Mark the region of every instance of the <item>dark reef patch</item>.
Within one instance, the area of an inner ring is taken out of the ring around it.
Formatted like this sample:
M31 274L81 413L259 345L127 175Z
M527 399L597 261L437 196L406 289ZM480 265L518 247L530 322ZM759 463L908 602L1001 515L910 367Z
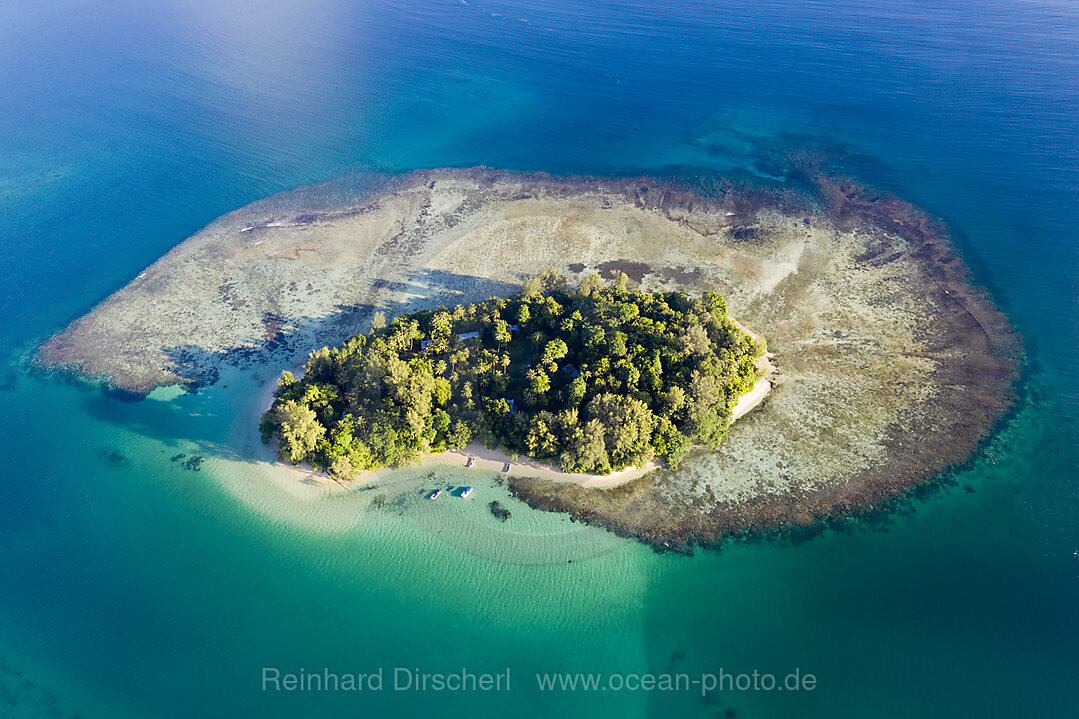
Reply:
M513 516L510 511L501 506L497 499L490 502L489 507L491 514L500 520L504 522Z
M122 452L112 447L105 446L98 449L97 455L99 459L112 469L119 469L128 466L131 460L125 456Z
M651 266L647 264L626 259L620 259L603 262L597 265L597 269L602 277L609 279L613 278L620 273L624 273L632 280L636 282L641 282L652 270Z

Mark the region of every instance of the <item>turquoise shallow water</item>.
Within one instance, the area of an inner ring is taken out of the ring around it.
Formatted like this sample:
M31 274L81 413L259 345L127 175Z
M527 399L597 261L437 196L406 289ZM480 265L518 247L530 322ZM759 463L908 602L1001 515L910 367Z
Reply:
M46 0L0 4L0 291L0 341L9 349L0 378L0 617L0 716L238 716L471 714L672 716L1068 716L1074 714L1079 610L1076 463L1079 188L1079 13L1066 3L950 0L931 10L912 2L577 2L493 1L261 3L258 11L231 0L143 3ZM668 556L505 500L515 516L501 525L483 507L503 489L477 482L477 502L430 505L410 499L370 512L355 498L322 496L260 463L248 420L260 376L231 376L203 393L128 403L24 370L25 351L139 273L148 263L218 215L281 190L354 172L475 164L566 173L729 174L782 182L769 147L828 142L838 166L920 204L947 221L968 260L1024 335L1030 360L1018 409L944 488L902 505L883 525L826 534L804 543L762 542L687 558ZM513 672L512 692L486 694L382 691L360 695L263 693L258 682L266 665L364 672L381 667ZM788 672L797 667L819 679L813 692L540 692L536 672ZM181 452L207 457L201 472L185 471L169 458Z

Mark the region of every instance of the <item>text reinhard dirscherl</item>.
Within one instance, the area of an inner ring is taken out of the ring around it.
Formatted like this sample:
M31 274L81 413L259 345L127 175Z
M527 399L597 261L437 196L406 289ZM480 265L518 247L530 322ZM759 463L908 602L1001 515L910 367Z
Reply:
M448 672L425 672L417 668L395 667L389 673L382 666L368 673L335 672L327 668L317 671L308 671L301 667L297 671L285 672L276 667L262 667L262 691L310 692L356 692L360 691L377 692L388 689L394 691L483 691L509 691L511 687L510 668L500 672L473 672L465 668Z
M474 672L466 668L445 672L425 672L418 668L394 667L391 671L381 667L367 673L337 672L328 669L283 671L277 667L262 667L261 689L266 692L379 692L384 690L426 692L499 692L512 690L510 667L498 672ZM536 685L540 691L564 692L617 691L699 692L703 696L712 692L737 691L813 691L817 686L817 676L797 668L783 675L757 671L734 673L721 669L717 672L689 673L551 673L535 675Z

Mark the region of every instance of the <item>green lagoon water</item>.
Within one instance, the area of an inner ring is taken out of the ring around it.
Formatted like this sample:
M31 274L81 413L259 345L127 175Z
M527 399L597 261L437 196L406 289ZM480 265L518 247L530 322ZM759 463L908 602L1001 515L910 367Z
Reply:
M1079 13L1067 3L949 1L930 11L913 2L577 2L532 0L308 3L169 0L158 3L18 0L0 4L0 310L4 358L0 383L0 717L475 716L777 717L1074 716L1079 708L1079 498L1076 439L1079 322ZM154 259L224 212L286 189L355 172L477 165L584 174L731 175L783 182L771 147L826 143L839 167L922 205L948 223L970 264L1025 337L1029 358L1017 408L966 466L949 473L937 489L895 506L886 518L799 542L769 540L686 557L664 554L516 502L495 482L447 465L432 482L474 484L472 499L429 503L409 492L372 511L367 497L330 494L264 462L254 425L267 368L232 372L196 395L164 390L135 403L28 369L25 357L36 343L129 281ZM553 672L792 672L813 673L814 691L540 691L534 675ZM384 691L347 694L263 692L265 667L386 673ZM427 671L512 672L509 692L392 691L394 666ZM206 457L199 473L170 460L178 453ZM502 524L485 507L493 498L513 511Z

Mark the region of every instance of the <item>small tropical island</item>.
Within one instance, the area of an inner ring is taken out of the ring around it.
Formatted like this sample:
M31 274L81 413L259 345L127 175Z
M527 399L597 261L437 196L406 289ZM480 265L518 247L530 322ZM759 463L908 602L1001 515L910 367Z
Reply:
M236 406L236 436L220 454L265 459L256 427L292 461L324 470L295 472L295 481L366 496L421 496L412 480L454 466L497 474L503 495L641 540L661 550L717 545L730 536L790 527L799 529L882 506L966 459L1015 401L1014 382L1022 362L1021 340L985 290L975 285L942 224L900 198L828 172L829 157L807 149L776 157L791 182L763 185L701 173L665 179L556 177L483 168L418 170L397 175L351 177L275 195L223 216L171 251L36 350L37 363L48 371L74 372L129 400L176 385L201 393L241 384L252 401ZM777 358L750 393L759 346L735 329L766 328L768 354ZM321 480L404 464L423 455L427 469L377 470L354 482ZM307 367L280 381L281 369Z
M592 272L573 290L563 276L552 270L526 280L522 293L401 315L386 323L384 312L374 315L370 335L356 334L337 349L322 348L309 356L301 380L285 371L260 427L264 443L277 438L280 459L293 464L304 462L346 481L362 471L405 464L425 454L464 448L471 440L558 466L562 472L607 475L660 458L674 470L693 444L715 449L725 439L738 398L752 390L761 373L757 363L767 349L728 317L725 299L709 290L696 299L684 291L649 293L630 289L624 272L608 283Z

